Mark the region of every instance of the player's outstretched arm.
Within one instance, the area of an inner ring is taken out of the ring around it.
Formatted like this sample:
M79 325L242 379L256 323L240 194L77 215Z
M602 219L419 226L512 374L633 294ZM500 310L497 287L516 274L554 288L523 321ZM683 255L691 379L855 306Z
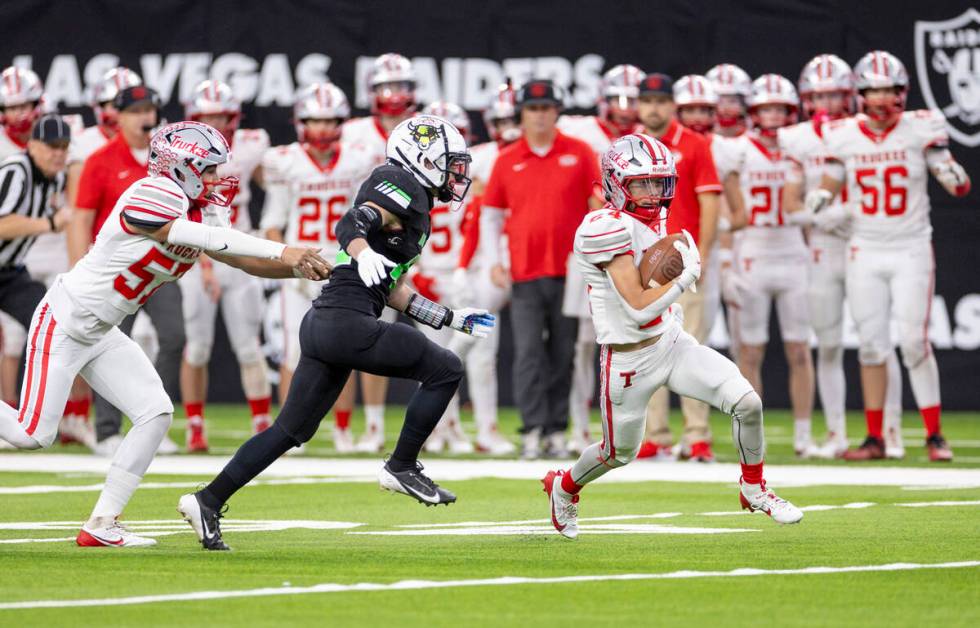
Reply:
M244 271L258 277L278 279L283 278L302 278L318 281L328 279L332 271L332 266L319 256L319 249L303 247L287 247L283 251L281 260L273 260L212 253L208 255L216 260Z
M412 319L437 329L448 326L457 331L479 338L487 337L495 325L495 317L486 310L475 308L463 308L451 309L428 299L411 289L402 277L391 292L388 301L389 306L403 312Z
M926 159L931 173L949 194L956 197L962 197L967 195L971 188L971 179L962 166L954 158L948 148L936 148L926 152Z

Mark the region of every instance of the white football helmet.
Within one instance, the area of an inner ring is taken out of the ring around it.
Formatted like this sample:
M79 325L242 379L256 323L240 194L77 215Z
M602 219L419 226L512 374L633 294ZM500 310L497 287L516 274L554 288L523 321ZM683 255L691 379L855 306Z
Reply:
M471 159L465 142L459 131L448 121L437 116L419 115L403 121L393 129L387 142L386 155L389 160L398 164L413 174L420 184L431 191L440 201L461 203L470 185L469 166Z
M412 62L402 55L395 53L386 53L376 59L369 75L369 88L373 95L372 104L372 113L379 115L399 116L414 110L416 106L416 92L417 81Z
M222 134L209 125L192 121L184 121L165 126L157 131L151 139L148 166L149 173L153 176L164 176L176 182L192 202L201 205L210 203L222 207L229 206L238 192L239 177L224 177L213 183L204 183L203 173L208 167L221 165L229 160L231 155L230 147Z
M107 108L106 105L110 105L120 90L127 88L142 85L142 80L138 74L126 67L120 66L109 70L91 87L91 97L90 102L99 125L112 128L116 127L118 123L118 112L112 107Z
M722 63L711 68L705 75L711 83L714 90L719 99L716 115L716 119L718 126L723 128L736 127L742 124L745 118L745 103L751 92L752 80L744 70L734 64Z
M633 133L616 139L603 155L601 163L602 185L605 198L613 207L630 215L647 224L651 224L666 219L668 209L675 192L677 176L675 160L671 151L656 139L645 134ZM647 193L639 195L630 189L634 182Z
M899 59L889 52L876 50L868 53L861 58L854 67L855 88L858 94L858 101L859 109L870 117L881 120L886 120L904 111L906 104L909 82L908 74L904 65ZM889 103L882 107L868 107L864 94L866 89L894 88L896 93L893 102Z
M840 93L844 98L844 111L839 115L848 115L854 112L852 105L854 90L854 82L852 70L849 65L838 56L831 54L822 54L815 57L804 66L798 82L799 94L806 116L811 118L817 113L811 97L818 93Z
M636 102L639 96L639 86L645 76L644 72L635 66L627 64L621 64L613 67L604 74L599 85L599 96L597 104L599 118L614 128L618 135L622 135L630 132L638 122Z
M201 82L194 88L191 99L185 105L185 116L188 120L199 121L203 116L216 115L229 115L228 123L222 128L217 128L229 143L238 127L241 117L241 103L234 94L230 85L221 81L209 79Z
M678 121L695 132L704 134L712 130L715 122L718 97L710 81L703 75L690 74L681 77L673 84L673 95L677 110ZM694 112L684 110L697 107L707 108L710 112L707 116L690 119Z
M26 68L12 66L5 69L0 76L0 112L6 108L28 104L34 104L33 109L25 115L19 116L15 119L5 114L1 114L3 124L11 135L22 135L30 131L35 120L42 115L41 104L43 96L43 86L37 74Z
M299 142L308 144L318 150L327 151L341 138L341 123L350 117L351 110L346 96L340 88L329 82L319 82L305 86L298 92L293 108L293 120ZM330 131L310 129L307 122L311 120L336 120L336 127Z
M423 114L435 116L443 118L452 123L462 135L468 146L471 136L471 130L469 117L465 111L458 105L454 103L446 101L436 101L427 105L422 111Z
M761 125L758 114L758 107L771 104L784 105L787 109L786 122L779 126L787 126L796 122L799 105L799 99L791 81L781 75L770 73L758 77L752 84L752 91L748 99L748 108L753 120L753 124L762 135L774 137L778 127L769 127Z
M517 114L515 104L516 94L512 86L509 82L501 85L489 107L483 113L485 125L492 140L506 144L518 140L521 135L521 130L517 123ZM502 130L498 127L502 121L510 121L510 125Z

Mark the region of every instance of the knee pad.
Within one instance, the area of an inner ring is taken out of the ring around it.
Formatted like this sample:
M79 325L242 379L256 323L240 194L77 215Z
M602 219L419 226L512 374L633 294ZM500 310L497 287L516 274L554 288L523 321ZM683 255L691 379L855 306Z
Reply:
M233 347L237 359L240 365L244 364L248 364L264 360L257 337L252 337L247 341L238 346Z
M163 420L158 417L167 416L165 429L169 429L171 423L174 410L172 402L163 389L161 388L153 399L146 399L146 407L142 409L138 416L129 416L134 426L146 424L149 422Z
M893 350L889 347L875 342L862 342L859 347L858 355L859 363L863 365L875 366L883 364L886 360L888 355Z
M931 354L931 343L927 340L921 339L911 342L902 342L900 345L903 363L907 369L911 370L923 362Z
M836 365L840 363L843 357L843 347L840 345L829 345L825 346L818 346L817 355L818 362L831 365Z
M184 350L184 358L186 362L192 366L201 367L208 364L212 350L212 344L196 340L192 340L186 343Z

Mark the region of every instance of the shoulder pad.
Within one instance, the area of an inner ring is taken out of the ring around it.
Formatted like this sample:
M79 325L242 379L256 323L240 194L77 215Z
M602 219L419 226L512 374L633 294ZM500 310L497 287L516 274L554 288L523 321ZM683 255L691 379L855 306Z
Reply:
M398 165L389 163L375 168L361 186L354 201L355 205L370 201L400 217L410 217L413 213L428 214L433 204L432 198L411 174Z
M905 119L914 126L915 133L921 140L923 148L944 148L948 146L949 142L945 116L941 111L932 109L923 109L904 113Z
M189 208L189 200L178 185L167 177L146 177L134 183L127 192L126 203L122 209L128 220L137 224L152 225L162 225L168 222L185 216Z
M577 230L575 241L575 251L591 263L598 263L610 261L613 257L630 253L632 248L632 232L627 228L626 220L620 212L613 210L603 209L588 213Z

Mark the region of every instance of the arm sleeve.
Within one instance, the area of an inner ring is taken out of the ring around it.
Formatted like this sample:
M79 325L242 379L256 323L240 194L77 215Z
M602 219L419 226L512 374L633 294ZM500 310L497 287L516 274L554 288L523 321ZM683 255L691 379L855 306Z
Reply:
M676 301L683 292L683 288L675 282L666 292L655 301L644 308L640 310L634 309L618 291L614 282L610 279L610 284L613 291L622 305L626 313L631 319L640 324L646 324L660 316L669 309L672 304Z
M24 192L25 173L23 168L16 164L8 164L0 169L0 216L5 216L10 214L17 209Z
M366 239L369 234L381 228L382 224L382 217L378 210L370 206L361 204L351 209L338 221L336 229L337 239L342 249L346 251L349 244L354 240L360 238Z
M78 209L97 211L102 205L103 190L102 179L102 170L99 166L97 161L90 158L85 161L79 180L75 206Z
M588 263L597 265L611 261L614 257L635 253L632 249L632 236L622 221L609 212L605 211L600 211L588 217L579 228L576 234L574 248L577 255Z
M144 179L137 183L135 189L128 190L124 195L128 197L126 203L122 209L122 214L128 223L148 229L158 228L185 215L188 209L189 202L185 196L161 182Z
M167 236L167 243L192 247L223 254L279 260L287 247L283 244L255 237L229 227L218 227L206 225L181 218L174 220Z
M694 188L696 193L714 192L720 194L722 190L714 160L707 142L699 142L695 154L695 175Z

